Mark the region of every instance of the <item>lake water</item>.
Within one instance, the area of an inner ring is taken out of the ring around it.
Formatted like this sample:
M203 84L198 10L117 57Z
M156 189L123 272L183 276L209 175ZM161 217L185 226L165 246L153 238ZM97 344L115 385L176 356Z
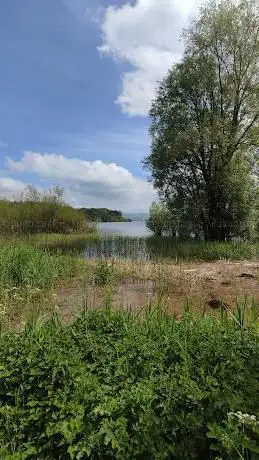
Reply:
M132 259L143 260L150 259L154 251L150 246L149 237L153 235L152 232L147 229L144 221L136 221L131 222L97 223L97 230L101 238L95 239L88 238L73 242L70 244L61 244L51 249L54 251L68 252L75 251L82 257L87 259L104 258L109 258Z
M119 236L136 237L145 237L152 236L152 232L149 230L147 228L144 221L136 221L132 222L116 222L98 223L97 226L98 231L103 235Z

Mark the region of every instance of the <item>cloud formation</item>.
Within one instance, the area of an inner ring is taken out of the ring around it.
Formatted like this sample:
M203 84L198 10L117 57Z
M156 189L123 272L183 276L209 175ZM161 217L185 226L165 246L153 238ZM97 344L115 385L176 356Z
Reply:
M133 70L122 74L122 90L116 102L120 105L123 112L132 116L137 115L147 115L151 102L154 97L156 83L163 78L170 67L182 56L183 46L179 38L189 16L202 0L137 0L134 5L126 2L122 7L110 6L104 12L102 23L102 45L98 48L101 53L111 56L115 60L125 61L131 65Z
M84 206L105 207L121 209L125 212L143 212L147 211L151 203L155 198L155 193L153 187L145 181L134 176L126 169L121 167L114 163L105 163L102 161L86 161L75 158L68 158L62 155L52 154L45 154L27 151L19 162L7 157L7 168L10 173L34 173L41 177L52 181L56 184L65 185L66 199L75 206Z
M18 199L23 191L26 184L19 180L15 180L7 177L1 177L0 180L0 200L1 198L14 199Z

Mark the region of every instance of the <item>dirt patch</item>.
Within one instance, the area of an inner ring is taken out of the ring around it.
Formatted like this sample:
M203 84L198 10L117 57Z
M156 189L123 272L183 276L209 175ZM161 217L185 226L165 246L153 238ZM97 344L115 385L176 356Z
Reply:
M177 265L168 263L158 264L142 263L141 267L135 265L124 270L128 275L115 286L100 288L92 285L88 282L76 281L58 287L56 292L59 309L65 320L69 321L76 310L86 304L91 308L100 307L108 303L122 309L138 309L150 303L154 304L158 299L171 312L177 315L182 311L187 302L195 309L202 310L210 310L209 303L215 299L231 307L235 307L237 298L243 298L247 297L248 301L254 300L259 303L259 284L258 279L259 263L245 262L220 262L196 263ZM117 267L123 274L123 265L118 260ZM245 272L248 276L242 277Z

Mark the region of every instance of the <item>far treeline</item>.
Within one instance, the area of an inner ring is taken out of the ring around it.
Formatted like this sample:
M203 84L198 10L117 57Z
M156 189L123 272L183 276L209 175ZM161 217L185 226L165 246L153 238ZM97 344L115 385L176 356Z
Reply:
M125 219L120 211L105 209L107 208L86 208L76 209L66 204L64 200L64 191L62 187L56 186L42 192L31 185L27 185L24 191L17 201L0 200L0 233L7 233L12 234L22 233L26 234L41 233L62 233L85 232L93 232L94 228L91 222L121 222L132 221L129 219Z
M259 209L259 169L258 165L259 153L259 7L258 0L213 0L200 9L199 14L183 33L185 49L182 60L173 66L159 86L150 111L151 123L150 132L152 140L151 152L143 162L150 175L150 179L159 194L161 203L152 205L148 226L159 235L166 231L175 235L188 236L193 232L199 239L224 241L236 237L250 239L258 235Z
M88 223L83 213L67 205L64 201L64 190L60 187L53 187L46 191L41 192L31 185L28 185L18 201L14 201L0 200L0 233L9 234L56 233L91 232L94 230Z
M87 220L95 222L131 222L131 219L124 218L121 211L106 209L108 208L81 208L80 211L83 211L87 219Z

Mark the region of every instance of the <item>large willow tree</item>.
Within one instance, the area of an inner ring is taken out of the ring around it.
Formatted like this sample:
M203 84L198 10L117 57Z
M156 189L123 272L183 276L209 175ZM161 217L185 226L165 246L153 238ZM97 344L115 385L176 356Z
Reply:
M255 153L259 143L259 10L257 1L236 1L226 0L221 2L213 1L200 10L200 14L185 32L185 52L182 60L172 68L160 85L150 111L152 144L151 154L145 159L145 166L149 169L153 183L172 210L181 215L182 222L191 224L190 231L201 231L207 240L223 240L234 235L246 235L253 216L255 189L254 170Z

